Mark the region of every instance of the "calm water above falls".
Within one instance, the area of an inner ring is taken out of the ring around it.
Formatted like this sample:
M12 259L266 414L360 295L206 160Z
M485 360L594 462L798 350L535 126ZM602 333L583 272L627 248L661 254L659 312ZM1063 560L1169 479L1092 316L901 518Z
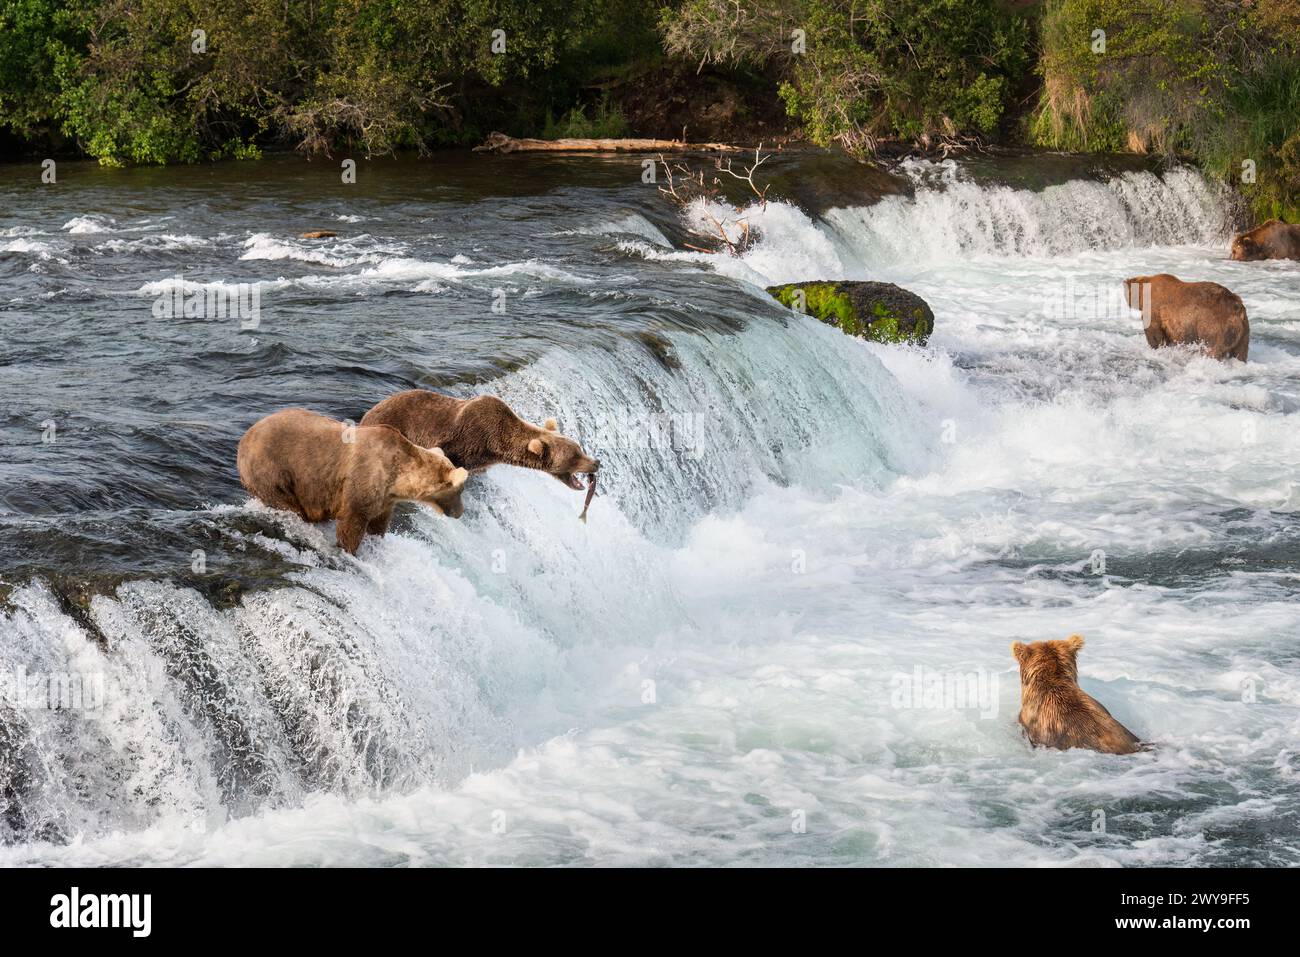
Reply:
M978 166L910 164L915 193L810 213L783 201L747 212L763 237L742 259L687 250L686 223L641 178L636 159L473 157L363 164L357 186L339 185L336 165L285 159L190 169L112 171L64 163L52 188L27 167L0 167L0 675L97 675L106 693L92 714L30 708L0 679L0 863L206 863L1297 864L1300 852L1300 264L1227 261L1228 201L1196 174L983 160ZM553 415L607 463L588 525L576 521L582 497L539 475L498 468L474 483L459 523L412 510L352 560L334 550L332 531L250 503L234 475L234 443L255 418L290 404L356 420L381 396L413 385L501 394L531 418ZM1009 643L1083 633L1082 685L1154 748L1134 757L1029 750L1016 727L1019 693ZM1227 366L1181 350L1148 351L1136 317L1103 303L1121 277L1164 271L1223 283L1243 296L1252 322L1251 363ZM931 302L938 324L927 351L871 346L784 311L761 291L769 282L833 276L895 280ZM260 323L153 317L158 296L257 283ZM980 707L901 706L899 675L978 680ZM338 239L298 240L306 229L335 229Z

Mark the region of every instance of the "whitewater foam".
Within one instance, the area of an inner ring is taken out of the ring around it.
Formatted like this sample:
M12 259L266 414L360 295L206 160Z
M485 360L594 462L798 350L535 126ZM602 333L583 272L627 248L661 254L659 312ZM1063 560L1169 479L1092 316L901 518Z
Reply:
M0 768L20 754L25 776L0 863L413 864L1294 864L1300 840L1292 815L1300 684L1294 677L1299 364L1285 265L1249 270L1224 258L1214 189L1177 171L1032 193L975 186L942 169L915 196L813 219L788 205L688 210L697 229L720 217L751 216L760 238L743 256L668 250L633 228L613 231L637 258L678 265L691 293L696 269L721 272L749 320L740 331L665 332L657 352L632 339L554 349L490 386L534 421L552 415L607 463L589 523L577 522L578 496L538 473L498 468L472 482L461 522L405 509L387 538L367 540L355 561L332 550L332 530L253 506L217 508L219 534L300 565L285 584L220 609L179 585L136 581L94 601L89 614L111 654L37 584L21 587L5 622L48 668L106 668L126 691L93 735L65 716L4 713ZM1132 314L1056 317L1042 310L1044 288L1065 278L1102 285L1125 275L1167 269L1238 286L1256 325L1249 366L1217 364L1186 350L1149 351ZM1082 685L1156 749L1131 757L1029 750L1015 725L1019 687L1008 645L1083 632ZM775 281L843 275L893 279L924 295L939 316L928 350L879 347L781 309L756 288ZM604 272L534 260L488 266L396 256L322 283L452 284L496 270L598 295L627 292L634 258ZM894 705L892 682L915 672L987 676L996 713ZM1094 810L1106 811L1106 833L1093 831Z

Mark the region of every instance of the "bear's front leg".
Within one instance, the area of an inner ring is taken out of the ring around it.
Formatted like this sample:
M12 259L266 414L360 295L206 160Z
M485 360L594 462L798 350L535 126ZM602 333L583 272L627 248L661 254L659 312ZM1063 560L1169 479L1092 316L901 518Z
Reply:
M1156 317L1151 317L1150 322L1144 327L1145 336L1151 348L1156 349L1163 347L1169 343L1169 338L1161 322Z
M336 524L336 539L339 547L350 554L355 555L366 532L368 521L364 515L354 512L349 512L339 515Z
M370 520L366 528L367 534L383 537L386 534L391 520L392 509L390 508L381 514Z

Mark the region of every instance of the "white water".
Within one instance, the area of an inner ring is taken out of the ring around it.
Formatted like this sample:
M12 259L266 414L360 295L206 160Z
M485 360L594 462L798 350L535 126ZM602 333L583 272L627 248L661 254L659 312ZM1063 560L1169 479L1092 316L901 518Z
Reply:
M582 526L574 496L543 477L497 469L475 488L461 523L419 514L397 534L365 544L357 562L328 556L331 531L283 518L288 550L316 564L295 588L257 594L227 613L169 586L140 583L92 607L113 648L107 656L35 586L20 593L12 619L27 668L103 670L116 690L98 723L23 711L28 837L48 824L62 839L0 848L0 863L726 863L951 864L1296 862L1300 631L1295 564L1300 488L1300 321L1293 264L1233 264L1224 259L1222 205L1196 176L1177 172L1023 193L960 184L814 220L782 203L751 211L764 240L741 260L625 243L639 257L685 262L735 277L756 318L737 336L674 335L677 373L638 349L556 351L495 385L530 416L552 412L604 458L611 485ZM1223 282L1243 295L1256 332L1249 366L1222 365L1180 350L1150 353L1132 315L1046 316L1042 307L1067 279L1084 289L1159 270ZM1156 749L1130 758L1029 750L1014 723L1019 697L1008 645L1081 632L1083 686ZM750 284L833 276L886 278L922 294L939 317L928 352L872 346L800 317L779 317ZM992 674L996 690L984 711L896 707L890 681L914 670ZM648 447L635 414L663 412L679 448ZM425 267L379 264L413 283L436 278ZM1109 574L1092 574L1095 551L1104 550ZM1272 566L1257 559L1271 548L1290 557Z

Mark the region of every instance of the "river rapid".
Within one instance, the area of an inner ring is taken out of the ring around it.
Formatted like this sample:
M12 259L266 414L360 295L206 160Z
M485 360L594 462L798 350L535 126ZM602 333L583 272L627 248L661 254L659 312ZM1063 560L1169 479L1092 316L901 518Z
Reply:
M337 164L288 158L156 171L60 163L57 185L41 185L36 167L0 167L0 676L0 860L0 865L272 864L1297 865L1300 850L1300 263L1228 261L1232 199L1193 170L1022 156L900 166L900 192L851 200L675 207L642 178L640 157L446 156L362 163L356 185L343 185ZM353 559L333 547L333 531L251 502L234 473L235 443L259 416L295 404L354 421L385 394L415 386L498 394L534 421L550 416L603 460L601 495L580 524L581 495L540 474L500 467L471 480L459 522L409 506ZM1153 748L1133 756L1030 750L1016 723L1020 690L1010 643L1084 634L1080 683ZM1160 272L1223 283L1243 297L1253 330L1249 364L1217 363L1186 349L1151 350L1116 292L1123 277ZM886 279L931 303L937 326L927 349L868 344L784 309L762 291L770 283L819 278ZM169 314L167 304L212 289L257 299L256 321ZM742 256L693 251L706 219L749 219L760 237ZM43 708L15 677L79 681L85 708ZM824 175L811 163L785 168L790 180Z

